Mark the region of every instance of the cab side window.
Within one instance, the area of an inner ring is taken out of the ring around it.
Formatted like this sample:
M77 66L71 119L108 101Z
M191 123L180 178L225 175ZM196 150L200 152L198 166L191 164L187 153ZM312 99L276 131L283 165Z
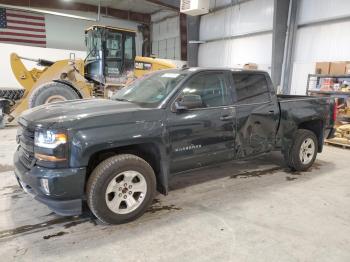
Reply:
M227 88L225 81L225 77L223 73L206 73L204 74L200 74L192 78L186 83L181 95L180 94L180 98L186 96L195 96L202 101L202 106L197 108L204 108L213 107L224 106L229 104L229 96Z
M268 88L268 84L266 78L264 74L254 73L238 73L234 72L233 75L234 84L236 92L237 99L236 104L243 104L260 103L270 101L270 96Z
M125 59L128 60L132 60L134 59L133 50L133 37L129 35L126 35L125 37L124 46L125 52L124 50L125 55Z

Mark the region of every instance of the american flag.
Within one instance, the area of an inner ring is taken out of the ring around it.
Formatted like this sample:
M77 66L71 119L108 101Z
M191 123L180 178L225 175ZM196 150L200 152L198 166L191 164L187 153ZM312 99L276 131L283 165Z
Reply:
M46 40L45 19L45 15L30 12L13 10L11 9L0 8L0 42L7 43L33 46L46 47Z

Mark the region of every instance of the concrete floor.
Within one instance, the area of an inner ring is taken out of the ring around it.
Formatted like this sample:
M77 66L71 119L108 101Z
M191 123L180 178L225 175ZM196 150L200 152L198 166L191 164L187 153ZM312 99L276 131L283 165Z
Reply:
M0 130L0 261L83 261L148 261L319 261L350 261L350 150L341 149L327 146L310 171L301 173L290 173L284 166L281 154L273 153L251 161L222 165L180 176L172 181L172 190L167 197L158 195L154 204L143 217L132 223L115 226L102 225L87 216L68 218L64 218L54 215L50 210L21 191L17 185L12 172L12 155L15 149L15 129Z

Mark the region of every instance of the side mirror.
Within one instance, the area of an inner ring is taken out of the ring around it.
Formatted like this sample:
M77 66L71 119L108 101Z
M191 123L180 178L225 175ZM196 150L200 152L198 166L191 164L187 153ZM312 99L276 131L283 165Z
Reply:
M194 95L190 94L192 95L186 95L182 96L182 98L175 102L175 107L176 111L184 111L190 109L197 108L201 108L203 107L203 103L200 95Z

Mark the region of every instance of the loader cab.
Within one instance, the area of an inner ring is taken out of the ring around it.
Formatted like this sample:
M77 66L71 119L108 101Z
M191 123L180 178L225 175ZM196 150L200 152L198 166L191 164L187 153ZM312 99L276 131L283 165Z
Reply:
M97 83L105 84L110 83L116 85L124 83L127 76L134 69L134 61L136 53L135 40L136 33L135 31L111 27L99 26L92 26L85 31L85 42L87 49L87 55L85 61L85 67L84 74L87 79Z

